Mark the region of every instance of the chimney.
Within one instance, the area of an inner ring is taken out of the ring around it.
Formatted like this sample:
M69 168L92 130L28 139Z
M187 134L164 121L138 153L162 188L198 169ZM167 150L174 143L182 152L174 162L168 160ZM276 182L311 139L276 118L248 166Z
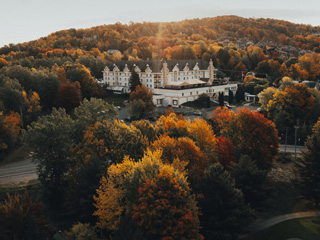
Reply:
M166 61L163 63L162 75L163 73L163 87L166 87L168 79L168 65Z

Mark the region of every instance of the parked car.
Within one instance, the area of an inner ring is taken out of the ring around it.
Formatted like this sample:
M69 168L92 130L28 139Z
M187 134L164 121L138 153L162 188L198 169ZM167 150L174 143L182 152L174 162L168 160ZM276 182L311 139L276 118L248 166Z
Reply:
M120 110L121 110L121 107L120 106L116 106L117 109Z
M193 114L197 116L201 116L201 112L199 111L195 111Z
M127 116L129 117L125 117L125 121L131 122L131 117Z

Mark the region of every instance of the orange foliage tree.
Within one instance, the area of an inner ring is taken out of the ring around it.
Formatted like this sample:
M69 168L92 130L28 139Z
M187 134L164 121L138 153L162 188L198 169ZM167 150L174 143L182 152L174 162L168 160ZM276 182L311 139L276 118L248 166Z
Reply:
M10 151L14 147L18 140L19 135L21 130L21 118L19 114L14 112L10 112L10 114L5 116L2 116L2 112L0 112L0 150L3 151Z
M164 163L168 164L172 164L177 159L180 161L184 162L191 185L194 187L203 175L206 168L207 167L206 156L195 143L194 141L189 138L185 137L177 138L179 139L172 138L164 134L151 144L150 147L153 151L158 150L162 150L162 159Z
M260 113L256 111L251 111L247 108L237 109L237 113L230 113L230 111L226 109L222 110L218 108L213 114L212 121L217 123L220 134L230 140L234 146L237 159L242 155L249 155L255 160L260 168L268 168L272 166L272 161L277 157L279 144L278 132L275 127L274 123L266 118Z
M164 164L161 159L161 151L157 151L153 152L147 151L142 159L138 162L134 162L127 157L119 164L113 165L109 168L107 178L102 178L101 185L97 191L98 196L95 197L97 211L94 213L98 218L98 227L122 234L124 239L128 239L130 231L123 231L132 225L132 231L137 232L141 239L203 239L199 232L199 227L198 210L194 197L191 193L187 180L183 172L168 164Z
M76 83L75 84L69 83L71 82L67 82L65 83L61 83L58 89L56 100L55 99L55 104L57 107L61 107L65 108L67 112L69 112L80 105L81 97L80 85Z
M145 114L150 112L154 109L153 100L153 96L152 92L147 89L144 85L137 85L134 91L130 93L130 105L132 113L137 114L139 118L143 117Z
M160 239L164 240L183 239L204 239L199 233L199 226L195 224L198 220L191 210L195 207L189 197L189 189L184 188L179 182L178 178L174 174L172 168L162 168L157 175L150 179L147 179L143 186L138 189L139 193L139 198L137 203L133 205L132 217L133 221L139 228L146 239Z

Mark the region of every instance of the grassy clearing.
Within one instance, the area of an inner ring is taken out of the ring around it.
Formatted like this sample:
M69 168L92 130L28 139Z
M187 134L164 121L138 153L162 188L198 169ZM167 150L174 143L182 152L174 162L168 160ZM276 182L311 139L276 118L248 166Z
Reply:
M181 105L184 105L182 106L190 107L196 109L201 109L206 108L203 105L196 100L191 102L187 102ZM210 107L208 108L215 107L219 106L220 105L211 101L210 102Z
M320 218L301 218L299 219L289 220L278 224L266 230L248 237L246 240L257 240L255 239L264 240L284 240L292 238L307 240L320 240Z
M107 95L104 99L106 101L110 104L113 104L115 106L119 106L124 107L124 101L129 99L129 95L125 94L111 94Z

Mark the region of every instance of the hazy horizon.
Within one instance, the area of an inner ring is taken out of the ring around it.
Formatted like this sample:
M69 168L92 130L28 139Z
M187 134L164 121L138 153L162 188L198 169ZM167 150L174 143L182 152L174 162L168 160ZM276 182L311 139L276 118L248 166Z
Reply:
M275 0L271 0L266 3L261 3L251 0L245 0L240 2L236 2L232 0L226 0L222 2L214 0L200 0L196 2L187 0L182 1L178 0L174 1L164 0L160 2L151 2L144 0L140 0L132 1L124 0L118 3L107 0L93 0L89 2L82 0L58 0L54 1L36 0L6 0L1 4L3 11L0 17L0 26L1 32L0 47L12 43L16 44L31 41L58 31L73 28L77 29L112 24L119 22L126 24L130 22L167 22L198 18L213 17L227 15L235 15L247 18L270 18L288 21L299 24L309 24L315 26L320 26L320 2L316 0L307 0L303 2L284 0L280 2Z

